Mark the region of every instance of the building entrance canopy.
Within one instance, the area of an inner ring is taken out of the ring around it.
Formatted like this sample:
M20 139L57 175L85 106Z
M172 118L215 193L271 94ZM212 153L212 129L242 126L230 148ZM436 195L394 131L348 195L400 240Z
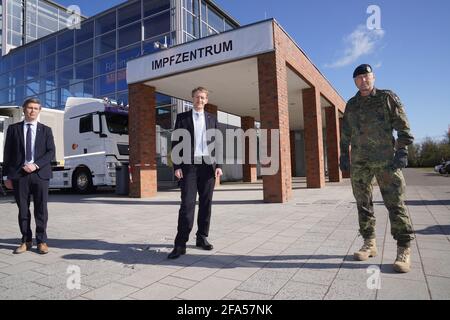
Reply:
M276 175L263 177L264 187L264 200L268 202L284 202L290 198L291 188L291 175L296 172L291 165L291 152L295 147L295 132L304 132L304 149L308 187L323 187L325 180L323 130L326 126L328 169L331 181L339 181L341 177L338 167L339 116L343 113L345 104L343 100L330 84L299 47L275 21L271 19L180 45L129 61L127 65L127 79L130 95L130 163L136 162L138 168L143 162L150 164L146 170L151 170L153 158L147 151L153 148L150 142L154 137L154 133L149 131L154 121L148 113L148 105L154 105L156 91L183 100L191 101L191 90L201 85L209 90L209 102L220 110L242 117L242 126L252 127L252 121L260 121L262 129L278 129L280 135L279 148L280 170ZM132 183L137 186L131 188L131 195L142 196L142 182ZM138 145L134 154L133 140L142 146L142 141L150 141L145 150ZM254 168L250 168L250 176L254 177ZM156 181L154 186L149 186L154 192L156 188ZM143 124L148 117L149 123Z

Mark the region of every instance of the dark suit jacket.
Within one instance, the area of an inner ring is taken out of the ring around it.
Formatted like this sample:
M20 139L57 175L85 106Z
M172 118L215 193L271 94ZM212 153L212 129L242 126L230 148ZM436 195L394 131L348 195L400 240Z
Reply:
M177 115L177 117L174 130L182 128L182 129L186 129L189 131L191 139L190 143L191 145L191 164L192 164L194 160L194 139L195 135L194 130L193 116L193 112L192 110L184 112ZM206 130L214 128L217 129L217 121L216 117L209 113L204 110L206 126ZM211 143L216 143L214 152L210 156L212 157L214 170L216 168L221 168L221 164L217 163L215 157L219 150L220 152L223 145L219 145L214 138L213 137ZM187 164L188 163L176 164L174 162L174 169L176 170L181 168L183 164ZM179 143L183 140L181 138L180 141L172 141L172 149ZM208 145L211 141L207 141ZM182 156L182 152L180 155Z
M23 127L24 121L16 123L8 127L4 149L3 175L8 177L8 179L17 179L27 174L22 170L25 160L24 131ZM49 180L52 176L51 163L55 156L55 147L52 129L38 122L36 133L34 155L34 162L39 167L37 173L41 179Z

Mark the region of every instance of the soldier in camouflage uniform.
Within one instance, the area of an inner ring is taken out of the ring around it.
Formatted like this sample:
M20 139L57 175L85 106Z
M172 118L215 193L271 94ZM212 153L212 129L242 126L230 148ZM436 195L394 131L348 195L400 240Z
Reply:
M407 166L407 146L412 143L414 139L410 132L408 121L402 104L396 94L388 90L379 90L374 87L375 78L370 65L365 64L356 68L353 75L354 80L359 92L352 98L347 103L344 115L340 146L341 150L340 164L341 170L346 171L350 170L353 193L357 203L360 231L364 239L364 244L360 250L354 253L354 258L361 261L377 255L375 236L375 219L372 199L373 181L376 177L386 208L388 209L391 226L391 233L397 242L397 257L393 268L398 272L408 272L410 268L410 241L414 239L412 227L404 202L405 182L401 169ZM397 131L397 141L393 136L393 130ZM351 154L348 150L351 145Z

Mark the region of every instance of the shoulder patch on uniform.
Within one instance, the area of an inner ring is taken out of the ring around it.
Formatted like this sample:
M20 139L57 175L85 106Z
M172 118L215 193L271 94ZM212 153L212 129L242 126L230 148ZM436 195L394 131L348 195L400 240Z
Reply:
M384 90L385 93L393 100L398 104L398 105L403 106L400 99L393 91L389 90Z

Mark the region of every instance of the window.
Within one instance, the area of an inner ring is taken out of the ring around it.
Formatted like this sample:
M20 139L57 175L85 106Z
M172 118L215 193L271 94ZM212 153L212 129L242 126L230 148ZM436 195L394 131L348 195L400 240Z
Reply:
M91 40L75 46L75 56L76 62L79 62L87 59L92 57L93 55L93 40Z
M75 70L75 78L77 81L80 80L85 80L89 79L93 77L93 65L92 61L90 62L76 65Z
M208 24L212 27L219 32L225 31L224 30L224 20L210 7L208 7Z
M156 106L160 107L158 106L168 105L172 103L171 97L160 93L156 93Z
M94 26L94 21L92 21L85 23L81 23L81 25L80 29L77 29L76 32L76 43L79 43L87 40L93 38Z
M17 67L24 64L25 62L25 51L21 48L20 49L19 47L13 56L12 61L12 65L13 67Z
M38 81L34 81L26 84L25 88L26 92L25 91L25 96L29 97L33 96L37 96L39 93L39 83Z
M101 17L96 19L96 35L99 35L116 29L116 12L114 11Z
M185 0L182 2L184 2L183 6L189 11L194 14L197 15L199 14L198 5L198 0Z
M24 68L22 67L17 69L16 69L12 71L12 74L13 82L10 84L15 85L24 81Z
M52 90L44 93L39 96L42 104L47 108L56 108L57 106L57 94L56 90Z
M144 17L147 17L168 9L170 8L170 0L151 0L153 1L144 0Z
M106 74L99 77L95 79L95 95L103 97L108 94L115 92L116 76L115 72L107 74Z
M41 78L40 83L40 91L44 92L56 89L56 79L54 74L48 74L50 75L46 75L45 78Z
M185 30L191 35L197 38L199 37L199 22L198 18L186 12L186 23Z
M12 99L10 99L12 102L13 100L16 105L22 105L24 100L24 86L20 85L21 86L16 86L12 88Z
M26 80L31 80L37 78L39 75L39 62L37 61L38 62L31 63L27 65L26 66Z
M58 43L58 50L64 49L74 45L74 34L73 30L70 30L58 35L57 41Z
M141 41L141 23L139 22L123 28L119 30L119 48L122 47Z
M10 55L6 55L8 56L3 56L0 60L1 68L1 72L3 72L10 71L11 67L11 60Z
M52 33L54 32L45 28L43 28L39 26L38 25L37 32L37 38L41 38L46 36Z
M96 52L97 54L101 54L109 52L116 49L116 32L114 31L96 38Z
M69 85L70 82L73 78L73 72L72 68L68 68L70 69L63 70L58 72L58 86L64 86Z
M58 64L58 68L60 68L73 64L73 47L70 48L66 50L58 52L58 61L57 66Z
M40 48L39 44L27 48L26 51L26 61L29 62L39 59L40 55Z
M90 97L92 98L94 94L94 90L93 81L91 78L91 80L87 80L83 82L83 97Z
M79 133L92 132L93 130L93 118L92 114L90 114L81 118L80 117L79 126Z
M170 31L170 14L171 13L167 12L151 18L144 21L144 33L145 37L143 38L147 39Z
M5 88L9 86L9 73L5 73L5 74L0 75L0 88Z
M43 74L53 71L56 69L56 55L50 55L52 56L48 56L41 61L41 69Z
M141 19L141 3L142 2L138 1L134 3L124 7L118 9L118 16L119 22L118 20L119 27L123 26ZM147 1L143 0L145 1L143 2L149 2Z
M105 55L96 59L95 66L96 64L96 70L95 74L98 75L111 72L116 70L116 65L115 52L111 54Z
M106 120L108 129L110 133L123 134L128 134L128 115L112 113L113 112L106 112L105 115Z
M56 38L54 37L51 38L42 42L42 49L43 57L46 57L51 54L55 53L56 49Z
M136 46L131 47L133 48L127 48L117 52L117 69L127 68L126 67L127 60L128 61L134 59L140 56L141 50L140 45Z
M128 86L126 79L126 69L123 69L118 71L117 72L116 78L117 82L117 89L118 91L125 90L129 87Z

